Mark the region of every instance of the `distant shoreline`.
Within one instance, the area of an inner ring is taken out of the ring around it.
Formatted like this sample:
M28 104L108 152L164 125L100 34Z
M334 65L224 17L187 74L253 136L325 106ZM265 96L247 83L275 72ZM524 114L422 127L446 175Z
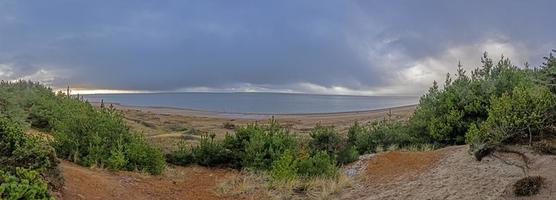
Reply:
M418 104L397 106L393 107L366 110L354 111L329 112L315 113L264 113L234 112L212 111L195 109L164 106L140 106L128 105L117 103L104 102L105 105L112 104L117 109L131 109L140 110L146 112L151 112L159 114L181 115L207 117L228 118L234 118L255 119L275 117L280 118L292 118L315 117L332 117L372 115L374 115L381 113L387 113L388 111L397 112L402 112L413 111ZM99 106L101 102L91 102L94 106Z

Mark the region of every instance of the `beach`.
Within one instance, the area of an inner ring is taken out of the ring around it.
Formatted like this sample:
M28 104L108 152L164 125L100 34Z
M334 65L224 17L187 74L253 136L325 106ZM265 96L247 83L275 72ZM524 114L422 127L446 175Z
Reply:
M309 133L314 126L319 123L324 126L332 126L342 134L346 134L350 126L357 122L363 124L374 121L387 119L394 120L405 120L412 114L415 109L416 105L405 106L374 110L349 112L326 113L274 114L270 113L264 114L215 112L178 108L143 106L132 106L117 104L113 104L114 108L122 112L125 120L132 130L143 133L147 138L164 149L170 150L174 148L178 139L185 137L190 138L190 142L195 143L198 138L204 134L214 134L218 139L222 139L226 133L232 133L234 128L238 126L243 126L254 123L264 124L274 117L280 124L297 134L305 135ZM97 103L92 103L96 106L101 106Z

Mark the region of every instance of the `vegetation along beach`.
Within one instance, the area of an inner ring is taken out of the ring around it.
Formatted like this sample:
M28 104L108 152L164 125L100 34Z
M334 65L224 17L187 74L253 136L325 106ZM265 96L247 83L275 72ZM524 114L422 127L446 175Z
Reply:
M398 199L498 199L556 199L556 48L550 16L555 5L552 1L358 1L279 1L274 2L220 1L59 1L37 2L0 0L0 200L98 200L126 200L347 199L367 200Z

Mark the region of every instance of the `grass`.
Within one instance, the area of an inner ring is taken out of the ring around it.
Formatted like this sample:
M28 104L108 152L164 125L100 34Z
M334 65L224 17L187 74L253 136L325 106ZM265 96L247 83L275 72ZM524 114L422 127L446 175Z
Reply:
M215 191L220 197L243 197L248 196L257 199L327 199L335 199L335 195L339 194L344 189L352 185L353 180L342 174L335 178L318 178L318 177L306 179L301 178L297 178L290 181L282 181L278 182L274 181L269 181L270 179L269 175L260 172L244 171L243 172L232 176L222 182L216 186Z

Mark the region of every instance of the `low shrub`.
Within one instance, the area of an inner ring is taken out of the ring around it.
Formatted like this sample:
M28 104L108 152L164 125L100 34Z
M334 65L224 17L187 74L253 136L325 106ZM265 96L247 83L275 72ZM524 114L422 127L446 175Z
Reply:
M239 128L236 134L239 133L234 140L228 140L232 143L226 146L234 146L239 147L243 146L243 149L236 149L236 153L241 159L241 166L261 170L269 170L273 161L278 160L285 151L289 150L295 152L297 151L297 139L286 129L280 126L278 122L271 118L269 125L264 127L260 127L256 125L247 127L243 129ZM237 145L241 141L242 145Z
M304 159L300 159L297 165L298 171L298 175L306 177L327 177L329 178L337 176L338 170L335 160L325 151L320 151L308 158Z
M544 129L552 124L552 112L556 103L549 89L543 86L528 84L524 84L517 87L510 93L505 93L499 97L493 97L491 101L491 106L488 111L488 116L487 120L479 125L473 124L470 127L466 135L466 142L471 145L471 149L483 145L492 146L504 143L527 143L531 144L534 139L539 137Z
M13 175L8 172L0 170L0 199L14 200L21 199L53 200L48 191L48 184L44 182L38 171L21 168L17 167Z
M298 177L309 178L314 177L331 178L335 177L338 173L338 169L335 160L325 151L320 151L311 156L307 157L297 156L290 151L286 151L281 157L281 158L273 162L270 170L270 174L274 181L290 181Z
M282 181L290 181L296 178L297 177L298 165L298 161L295 157L291 151L285 151L281 158L273 162L271 167L270 174L273 179L273 180Z
M328 127L317 124L315 128L314 127L310 134L311 139L310 144L310 149L314 151L325 151L331 155L335 154L346 145L344 141L339 134L335 131L333 127Z
M336 159L337 163L341 165L343 164L347 164L355 161L358 160L359 156L359 152L358 152L356 147L354 146L350 146L346 148L345 148L337 153L336 155Z
M530 196L538 194L540 190L544 184L545 180L543 177L537 176L529 176L519 180L513 185L514 189L514 194L517 196Z
M211 167L228 165L232 160L232 155L231 157L232 152L224 148L223 143L214 139L214 135L205 135L201 137L200 142L198 146L192 148L192 154L196 163L203 166L207 166ZM186 162L185 160L181 162Z
M161 150L149 145L142 135L133 133L131 136L129 143L125 145L125 154L127 161L127 166L126 164L128 170L137 170L144 171L148 172L152 174L160 174L164 169L166 164L164 155L162 154Z
M191 164L195 162L195 159L190 147L184 142L180 142L180 144L178 144L178 150L166 155L166 161L169 163L176 165L185 166Z
M7 118L0 118L0 170L6 171L12 173L16 173L16 167L24 168L37 171L43 175L53 189L61 189L63 183L63 179L60 170L57 168L59 163L53 148L49 146L48 142L42 138L25 134L20 125Z
M400 122L394 122L380 121L371 123L364 127L357 128L357 131L352 131L354 132L350 137L358 151L358 152L363 153L377 152L377 147L389 148L387 147L397 146L398 148L407 146L417 144L415 138L408 134L405 125ZM359 126L358 124L353 126ZM354 130L355 128L350 129Z

